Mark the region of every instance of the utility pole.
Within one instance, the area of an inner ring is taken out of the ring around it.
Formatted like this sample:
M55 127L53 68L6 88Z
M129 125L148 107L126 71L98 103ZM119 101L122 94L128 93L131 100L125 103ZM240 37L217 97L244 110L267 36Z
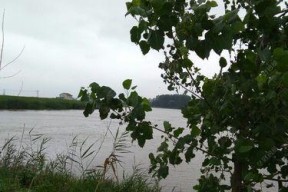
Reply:
M39 97L39 90L35 91L37 92L37 97Z

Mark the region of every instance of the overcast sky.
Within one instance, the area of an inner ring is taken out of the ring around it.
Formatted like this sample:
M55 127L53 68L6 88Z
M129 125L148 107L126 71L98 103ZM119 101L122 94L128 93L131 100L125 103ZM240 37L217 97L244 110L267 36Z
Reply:
M126 9L125 4L126 0L5 0L0 0L0 13L5 9L5 33L4 60L2 65L14 59L25 45L23 53L17 61L0 71L0 94L6 93L15 95L19 92L24 96L36 96L39 89L39 97L55 97L65 91L76 97L81 87L85 87L94 82L112 87L118 92L122 91L122 81L129 78L133 79L133 84L138 86L137 90L140 94L149 98L168 92L160 76L161 71L158 67L158 63L163 60L163 54L153 51L144 57L139 48L130 41L130 29L136 22L129 16L125 18ZM205 61L199 64L205 64L204 72L211 75L218 68Z

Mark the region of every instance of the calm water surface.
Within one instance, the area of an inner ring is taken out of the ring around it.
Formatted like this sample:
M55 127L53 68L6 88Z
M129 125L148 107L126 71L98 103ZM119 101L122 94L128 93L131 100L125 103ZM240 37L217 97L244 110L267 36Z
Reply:
M113 136L119 126L117 121L106 120L101 121L97 112L87 118L84 117L81 110L49 111L0 111L0 142L1 146L7 138L14 136L21 137L24 130L24 137L23 142L29 143L28 132L33 128L32 134L42 134L51 139L48 144L46 152L52 160L57 154L67 152L71 143L73 138L77 136L78 140L82 141L88 137L87 144L95 142L94 148L97 152L101 144L101 148L93 162L93 166L103 165L104 160L108 157L112 150L113 146ZM189 164L183 163L176 167L170 167L170 173L168 177L160 182L164 192L168 192L172 191L177 192L184 192L193 191L191 187L196 184L200 174L200 168L203 157L203 154L196 154L196 158ZM153 140L147 142L142 150L136 143L132 144L129 136L127 142L130 146L131 153L126 153L121 159L124 163L122 164L124 169L118 167L119 172L122 174L123 170L127 173L131 173L133 165L138 165L148 172L149 166L149 162L148 153L155 152L161 141L161 133L155 131ZM153 109L153 112L148 113L147 119L158 125L161 129L164 120L168 120L173 126L180 127L185 127L186 121L182 117L180 110L162 109ZM124 126L119 129L124 131ZM108 131L108 127L112 133Z

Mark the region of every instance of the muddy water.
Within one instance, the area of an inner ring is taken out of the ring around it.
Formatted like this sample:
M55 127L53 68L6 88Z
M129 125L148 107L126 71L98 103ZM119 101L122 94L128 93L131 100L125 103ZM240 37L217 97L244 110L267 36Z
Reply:
M125 126L119 127L118 121L113 121L107 120L101 121L97 112L87 118L84 117L81 110L47 111L0 111L0 142L1 146L7 138L14 136L18 137L19 141L23 132L22 145L30 145L29 131L33 128L32 134L42 134L46 137L51 138L47 145L46 154L52 159L56 157L56 154L62 153L66 153L74 147L71 145L73 138L77 137L78 145L87 138L86 147L93 143L95 143L92 149L97 153L90 167L103 166L103 163L112 151L114 138L118 128L120 129L120 133L124 131ZM192 187L196 184L200 174L200 168L203 157L203 154L197 154L190 164L183 163L175 167L170 167L170 172L168 178L160 182L164 192L181 192L193 191ZM148 153L155 152L161 141L161 133L155 131L153 140L147 141L144 148L138 147L136 143L131 143L130 137L127 137L126 144L130 153L120 154L123 168L118 166L118 172L121 176L123 171L128 174L132 172L132 168L136 165L144 171L148 173L149 165ZM148 113L147 119L156 124L161 128L164 120L168 120L173 126L182 127L186 125L185 119L182 118L180 110L162 109L153 109L153 112ZM79 148L74 152L79 154ZM87 159L86 161L91 161Z

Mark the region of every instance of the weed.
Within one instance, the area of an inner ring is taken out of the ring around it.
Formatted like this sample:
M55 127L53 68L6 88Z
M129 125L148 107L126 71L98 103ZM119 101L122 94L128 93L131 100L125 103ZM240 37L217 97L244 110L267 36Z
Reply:
M34 134L32 128L28 134L28 143L24 143L24 129L19 141L15 136L5 141L1 149L0 160L0 192L13 191L27 191L56 192L61 191L65 192L76 191L93 191L100 192L104 191L119 192L125 191L154 192L161 191L157 183L150 181L148 176L143 173L140 169L134 169L132 175L124 175L123 180L119 181L117 170L117 165L121 165L121 160L122 155L129 152L129 146L126 139L127 133L125 132L121 134L119 128L114 136L108 127L106 134L110 132L113 137L113 146L110 154L106 159L103 166L92 169L92 164L100 149L104 141L101 142L98 150L94 150L96 142L89 144L87 138L81 142L76 135L72 140L66 153L57 154L53 160L48 160L48 156L45 151L50 139L41 134ZM116 181L106 175L109 168L112 169L113 176ZM76 168L81 174L77 176L74 172Z

